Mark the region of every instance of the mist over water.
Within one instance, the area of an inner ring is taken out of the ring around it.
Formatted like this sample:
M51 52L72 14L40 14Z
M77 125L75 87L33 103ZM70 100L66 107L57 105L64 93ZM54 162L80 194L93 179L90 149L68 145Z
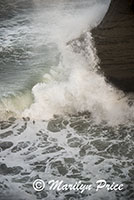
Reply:
M0 79L1 85L0 90L1 100L0 109L2 114L2 118L7 118L12 116L19 117L29 117L33 119L43 119L47 120L53 117L54 114L61 115L75 114L79 112L89 111L96 122L107 121L110 123L123 123L127 121L132 121L134 117L133 110L133 106L130 107L128 103L128 97L123 94L123 92L117 90L110 85L106 83L105 78L96 71L99 66L99 62L90 32L91 29L99 24L107 11L110 1L63 1L33 1L33 11L25 14L18 15L6 21L1 23L1 69Z
M95 1L37 1L33 1L32 13L31 11L17 15L10 19L0 22L1 32L1 48L0 50L1 58L0 77L1 75L0 84L1 82L0 93L1 100L0 109L3 117L8 117L13 115L20 118L23 110L30 106L33 100L37 99L37 94L32 93L37 87L36 83L40 82L44 82L44 95L45 93L45 83L49 88L49 84L53 84L53 80L57 82L56 77L52 77L52 73L55 74L62 79L59 84L61 84L68 80L73 68L79 66L79 56L75 55L71 47L67 46L67 42L80 36L81 34L97 24L102 18L107 10L108 4L102 3ZM44 115L41 117L47 119L52 116L57 109L52 104L53 113L49 110L45 117ZM29 116L37 118L39 116L34 116L34 108L32 112ZM40 92L38 97L43 101L43 97ZM38 112L42 109L39 105ZM75 64L71 63L74 58ZM46 104L46 109L49 109ZM51 82L47 80L52 79Z

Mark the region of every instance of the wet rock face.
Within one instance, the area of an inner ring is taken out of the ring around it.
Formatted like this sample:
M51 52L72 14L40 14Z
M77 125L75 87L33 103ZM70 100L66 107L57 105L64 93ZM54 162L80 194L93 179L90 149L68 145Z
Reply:
M109 81L110 81L116 86L125 91L134 91L134 25L134 0L112 0L111 3L110 7L106 15L100 25L92 31L93 36L98 55L100 59L100 66L105 75Z

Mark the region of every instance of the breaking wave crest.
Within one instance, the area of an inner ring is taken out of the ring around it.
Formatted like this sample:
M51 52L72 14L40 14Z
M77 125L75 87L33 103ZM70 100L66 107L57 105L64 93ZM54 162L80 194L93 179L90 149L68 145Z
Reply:
M98 59L95 53L96 51L93 46L92 39L90 32L85 33L82 42L80 38L71 42L72 49L69 45L64 51L64 54L62 55L62 59L57 71L51 70L51 74L44 74L44 83L40 83L34 86L32 90L34 97L34 102L29 109L25 110L22 115L26 117L27 115L31 118L38 119L48 119L52 118L54 114L58 115L75 114L79 112L89 111L91 115L97 122L106 121L113 124L124 123L134 118L133 112L134 108L133 106L130 107L128 103L128 98L123 92L116 89L110 85L105 81L105 77L97 72Z
M48 43L52 42L57 44L60 53L59 66L51 66L49 73L45 73L41 82L37 84L32 88L32 92L24 93L18 97L17 96L14 104L14 98L10 99L10 103L4 100L0 109L6 108L6 113L11 113L16 117L29 117L33 119L39 119L48 120L55 115L68 115L86 111L90 112L93 119L97 122L106 121L112 124L126 123L134 120L134 106L129 104L129 96L126 96L123 92L116 89L114 87L107 83L104 76L98 72L99 62L93 42L93 40L90 29L98 24L104 15L107 5L103 4L98 4L89 9L83 10L80 15L77 13L72 16L70 13L65 15L63 21L60 21L63 13L55 11L55 16L51 15L53 23L48 30ZM53 34L50 33L54 30ZM43 20L43 13L42 18Z

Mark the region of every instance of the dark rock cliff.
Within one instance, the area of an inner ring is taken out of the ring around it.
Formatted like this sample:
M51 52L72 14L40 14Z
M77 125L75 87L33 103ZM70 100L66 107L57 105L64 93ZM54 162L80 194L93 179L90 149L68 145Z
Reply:
M106 15L103 20L99 26L92 30L92 32L97 50L98 57L100 58L100 64L101 70L102 70L109 81L119 88L124 90L125 91L134 91L134 0L112 0L108 11Z

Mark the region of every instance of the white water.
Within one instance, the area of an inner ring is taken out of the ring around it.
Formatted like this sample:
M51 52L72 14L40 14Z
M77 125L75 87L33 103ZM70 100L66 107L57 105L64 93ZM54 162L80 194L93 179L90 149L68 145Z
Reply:
M105 120L113 124L124 123L134 119L134 107L129 107L128 102L128 97L124 98L124 94L106 83L104 77L100 75L96 72L96 67L98 64L98 59L96 55L96 51L92 44L92 39L89 30L98 24L103 17L108 7L109 2L97 3L100 1L89 1L88 0L75 2L61 1L58 4L54 1L46 2L44 3L49 5L47 9L40 6L40 3L35 2L37 9L33 16L32 23L34 28L33 31L35 36L34 47L39 48L42 43L48 46L55 44L60 55L60 58L58 66L50 66L50 70L49 73L45 73L42 82L37 84L32 88L32 92L34 101L32 104L30 99L26 93L20 98L18 98L17 105L11 101L5 104L9 114L11 111L18 117L29 117L35 119L43 119L47 120L53 117L54 114L60 115L73 114L79 112L87 111L91 112L93 118L98 122ZM84 33L85 38L84 45L78 40L73 41L68 44L68 42L79 37ZM74 51L75 47L79 49L79 54ZM29 108L26 107L31 104ZM75 44L73 48L73 43Z
M31 22L30 27L19 25L18 29L13 26L13 34L16 33L17 37L14 41L21 47L33 46L28 53L35 58L31 61L27 61L28 67L24 70L22 61L21 68L16 70L13 77L11 76L12 68L12 64L7 72L6 83L0 73L0 93L4 90L4 96L1 100L0 109L0 121L6 119L10 116L21 117L29 117L37 120L22 119L18 119L12 122L13 118L6 122L0 122L1 148L0 164L7 164L1 168L0 198L8 200L33 199L59 199L57 200L70 199L95 200L100 198L112 200L118 198L123 200L133 195L131 187L132 182L133 154L133 124L129 129L128 122L133 122L134 116L134 106L128 107L128 96L124 96L123 92L117 90L105 82L105 78L97 73L98 61L95 48L92 44L92 38L89 31L91 27L95 26L102 18L108 7L108 2L99 0L44 0L44 6L42 0L34 0L37 8L30 16ZM46 187L43 193L35 192L32 186L33 181L38 178L48 182L52 179L57 180L63 180L67 183L74 183L79 180L88 184L93 183L100 179L105 179L109 182L125 183L124 198L122 192L108 192L104 190L98 192L92 191L87 195L79 197L74 193L68 192L74 195L69 197L66 192L60 193L48 191ZM125 126L110 127L103 123L96 126L89 117L89 115L74 115L74 114L87 110L91 113L96 123L105 120L113 125L125 122ZM45 120L52 118L54 114L63 115L73 114L71 117L66 116L65 118L58 117L47 122ZM35 75L35 81L32 74L42 70L42 76L38 82ZM32 94L26 77L29 77L36 84L30 84L32 88ZM20 173L16 174L15 168L19 166L23 168ZM60 54L59 59L59 64L54 61L57 54ZM6 45L13 48L12 39L10 44L6 40ZM77 39L83 34L84 41ZM15 88L22 88L23 92L20 90L16 92ZM10 88L2 87L8 83ZM8 149L9 142L14 144ZM5 142L6 150L1 144ZM13 96L7 96L10 91ZM25 82L27 87L22 87ZM7 30L9 36L11 30ZM40 68L40 62L44 69ZM51 61L46 64L47 59ZM21 46L22 42L25 45ZM47 197L44 196L47 192Z

